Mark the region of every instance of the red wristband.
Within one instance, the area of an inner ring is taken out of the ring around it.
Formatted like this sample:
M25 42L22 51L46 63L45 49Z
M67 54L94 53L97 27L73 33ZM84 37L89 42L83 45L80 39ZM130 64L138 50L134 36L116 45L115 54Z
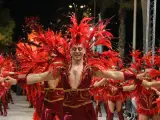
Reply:
M160 98L157 98L156 101L158 107L160 108Z
M24 78L19 79L18 77L17 81L17 85L23 86L21 85L27 85L27 77Z
M25 78L23 79L17 79L17 85L22 86L22 85L26 85L27 83L27 79Z
M118 87L118 89L119 91L123 91L123 87Z
M123 72L124 78L124 80L131 80L136 79L136 74L130 73L126 71Z
M136 79L135 78L134 82L139 85L143 84L142 83L142 80Z

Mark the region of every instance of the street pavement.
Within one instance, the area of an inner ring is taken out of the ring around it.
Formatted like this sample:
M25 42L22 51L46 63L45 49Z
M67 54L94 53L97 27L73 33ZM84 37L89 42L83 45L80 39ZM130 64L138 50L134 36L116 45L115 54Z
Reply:
M14 93L12 93L13 98L14 102L14 104L9 103L8 115L6 117L2 116L0 116L0 120L32 120L32 118L34 110L33 108L29 108L29 104L27 100L26 102L26 96L18 96ZM102 117L99 117L98 120L106 120L106 119L105 115L106 116L103 106L101 106L102 110ZM118 120L118 119L115 114L114 120Z

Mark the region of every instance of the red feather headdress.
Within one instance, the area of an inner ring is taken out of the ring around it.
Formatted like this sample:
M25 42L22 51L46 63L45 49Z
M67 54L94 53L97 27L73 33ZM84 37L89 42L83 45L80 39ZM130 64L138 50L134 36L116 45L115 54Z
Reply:
M109 47L107 48L112 48L110 40L111 40L113 36L109 31L105 30L106 25L109 23L110 19L106 21L105 25L102 21L98 24L94 26L92 25L94 24L90 24L90 23L92 19L93 18L90 18L86 17L81 20L80 24L77 23L77 20L74 13L70 18L71 18L72 25L69 28L69 30L71 38L70 45L72 46L74 44L83 44L84 46L87 50L92 48L94 44L95 46L99 45L103 45ZM92 26L93 30L91 32L90 29ZM95 37L95 40L93 40L93 37Z
M98 24L94 26L90 23L92 19L93 18L83 18L79 25L74 14L70 17L72 23L69 28L68 30L69 30L70 41L67 40L69 39L64 38L61 33L56 33L49 29L47 31L43 30L37 32L33 31L34 33L30 36L28 37L34 39L40 46L35 48L37 49L36 50L32 50L34 49L29 45L25 43L23 44L18 44L17 54L19 59L23 65L23 66L27 66L28 62L30 65L34 65L34 66L38 64L40 67L39 63L42 61L45 62L50 61L50 68L56 69L58 65L58 67L62 67L63 64L53 64L57 62L57 61L62 63L69 64L70 57L69 56L71 46L75 44L83 44L87 52L86 53L87 60L86 62L90 65L102 70L103 69L105 69L109 66L106 66L107 61L106 56L107 56L105 52L101 54L101 53L97 53L92 51L92 47L95 45L101 45L106 46L110 49L112 48L110 40L111 40L113 36L109 31L105 30L105 29L108 24L110 20L109 18L104 24L102 21ZM42 53L43 53L45 58L47 55L47 58L43 60L38 56ZM90 27L92 27L94 31L90 31ZM112 52L114 53L110 53L117 55L117 53ZM45 57L44 53L48 53ZM98 58L96 55L98 54ZM95 38L95 40L92 39Z

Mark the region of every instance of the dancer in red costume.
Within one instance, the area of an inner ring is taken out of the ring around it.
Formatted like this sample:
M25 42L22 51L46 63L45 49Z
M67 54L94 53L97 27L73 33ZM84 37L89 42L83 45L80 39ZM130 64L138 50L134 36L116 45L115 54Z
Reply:
M11 92L11 85L9 84L7 85L6 83L7 89L8 87L7 92L7 100L10 104L10 101L13 105L14 103Z
M4 114L2 110L1 108L0 112L1 110L1 114L3 114L5 116L7 116L8 100L11 98L12 102L13 102L12 98L9 92L10 87L11 85L10 83L6 83L2 78L7 76L8 74L9 76L8 71L14 71L14 67L12 58L8 56L4 56L6 57L0 55L0 77L1 75L0 80L0 95L1 105L3 105L4 110Z
M115 108L115 106L118 113L119 120L123 120L124 119L122 110L122 106L123 102L128 95L129 97L129 93L134 90L135 90L136 86L131 84L122 83L121 81L116 81L109 79L107 84L106 85L106 80L104 79L101 81L96 83L96 87L100 87L102 88L99 88L103 90L99 90L95 92L94 93L94 94L98 94L102 96L99 98L103 99L104 105L105 105L105 109L107 114L106 119L113 120L113 117Z
M60 79L56 79L58 80L52 80L47 82L46 80L44 83L44 89L45 93L44 98L44 103L43 107L42 112L41 120L53 120L53 119L57 120L61 120L62 118L63 108L62 110L62 105L64 97L63 91L62 84Z
M139 85L137 86L136 95L137 110L138 114L138 120L148 120L152 118L152 120L159 120L160 118L160 116L158 114L158 109L159 109L157 105L155 104L153 104L159 96L158 96L156 91L154 89L146 87L141 86L143 85Z
M137 82L138 85L136 90L133 95L135 97L136 97L137 108L138 116L138 120L148 120L150 119L155 120L159 120L160 118L160 116L158 114L158 109L159 109L157 105L155 104L153 104L156 100L158 97L157 92L153 89L147 86L146 83L153 81L155 81L153 77L150 77L156 75L156 72L154 71L151 72L151 67L155 66L154 65L151 61L152 61L152 57L150 52L149 51L146 55L139 57L140 53L141 52L136 51L134 54L135 60L136 62L132 64L132 66L137 72L141 72L142 70L142 62L145 62L144 67L149 73L144 76L143 81L137 80L140 82ZM135 57L136 56L138 57Z
M47 48L51 48L52 49L47 49L49 53L53 52L55 55L49 70L45 72L36 74L28 74L26 81L18 81L17 80L6 76L5 80L12 83L20 83L24 82L28 84L39 81L46 80L55 80L60 77L62 81L64 91L63 112L63 120L97 120L97 118L94 110L89 92L92 77L95 76L95 77L110 78L117 80L118 79L122 81L130 79L140 78L144 75L137 75L125 72L106 70L105 61L106 61L105 57L95 58L93 53L92 53L90 48L92 47L91 40L95 35L97 41L93 41L95 45L103 44L111 48L110 40L113 35L109 32L104 30L105 26L100 22L101 27L97 26L94 28L93 32L89 34L90 25L87 23L92 20L89 18L84 18L78 26L75 16L71 17L73 24L69 29L71 33L71 40L69 45L62 39L58 40L62 44L50 44L55 42L53 41L49 42L50 38L46 38L45 34L40 36L42 42L49 43ZM57 49L61 50L59 54L57 53Z
M35 110L36 110L33 117L33 120L54 120L52 119L60 120L62 116L62 110L63 92L62 85L60 81L62 80L58 79L56 80L44 81L43 84L41 84L41 88L40 89L35 91L37 94L37 96L33 98L37 98L34 101L35 104L34 105ZM24 43L20 43L18 44L20 51L17 51L19 55L23 58L21 53L25 52L25 53L29 52L30 53L26 55L29 56L30 56L34 62L39 60L42 58L47 58L43 60L46 62L41 61L41 66L39 66L36 68L32 69L34 72L38 72L42 71L47 68L48 64L48 56L45 55L47 54L41 54L37 52L35 53L36 52L30 49L32 46L24 45ZM28 67L26 68L26 63L24 62L21 67L22 67L22 69L24 65L25 69L30 69L32 68L33 65L30 61L30 65L27 64ZM41 81L35 81L37 82L31 81L30 85L31 84L33 84L38 83L43 81L44 80L39 80ZM29 49L31 50L28 51L25 50ZM22 75L22 79L23 77L25 75ZM38 55L36 57L37 53L39 54ZM23 84L19 84L20 86ZM24 70L24 69L23 70L23 74L24 72ZM36 50L35 47L34 50ZM21 59L20 56L19 59ZM21 60L20 60L21 62L23 61ZM24 49L25 51L23 51ZM25 70L26 71L28 70ZM33 91L32 92L33 94Z
M124 120L122 108L122 105L126 97L127 93L126 91L133 91L136 87L133 85L128 85L124 82L116 80L118 81L116 81L112 79L109 79L106 85L106 82L98 82L97 85L100 86L104 86L104 89L99 94L103 97L105 108L107 114L106 119L113 120L113 119L115 108L116 106L116 110L118 114L119 120ZM120 55L116 52L114 51L107 51L106 54L108 54L108 67L112 70L120 70L123 66L122 60L117 56ZM119 89L123 87L124 87L124 90L121 90Z
M36 91L37 92L35 107L35 111L33 119L35 120L39 119L44 120L51 120L55 119L59 120L62 116L62 110L63 92L60 80L50 80L49 82L47 81L43 82L43 86L41 83L41 89ZM41 52L43 53L38 52L37 47L38 46L42 45L40 42L35 40L36 35L41 33L45 33L45 32L40 24L38 23L39 19L40 18L34 17L29 17L31 18L26 18L25 24L26 22L26 28L29 29L31 28L31 32L32 33L28 34L28 40L33 44L32 46L27 44L27 45L20 43L18 46L17 52L18 58L21 63L21 68L23 68L23 65L25 69L26 66L35 73L36 72L40 72L39 69L43 69L42 70L46 69L49 64L50 58L49 60L48 53L46 52ZM36 63L36 61L40 61L40 64L36 66L34 63ZM24 58L26 58L26 60L27 61L28 60L29 65L28 66L27 62L24 62L25 60ZM38 81L34 83L29 83L32 84L41 82L43 81ZM23 56L24 54L22 53L26 53L25 56ZM30 70L25 70L25 71L29 71ZM27 58L26 57L26 56L29 57ZM32 58L30 59L28 59L28 58Z
M148 105L151 105L149 106L153 108L154 109L150 109L150 113L152 113L152 118L155 120L159 120L160 118L159 114L160 112L160 98L159 100L160 93L159 95L160 91L159 93L160 83L159 77L160 75L160 71L150 67L156 66L160 67L160 60L159 51L157 56L156 54L154 57L154 63L150 64L149 63L150 69L148 70L148 74L145 75L148 77L144 77L144 79L140 81L140 83L141 85L146 87L147 91L146 89L147 93L148 91L152 91L148 94L150 95L149 99L150 97L150 101ZM152 58L151 55L150 55L147 60L150 61L151 61ZM148 118L148 114L145 114L147 117L145 117L145 119L149 119ZM148 64L147 65L148 67Z
M103 98L102 100L103 96L102 98L103 94L98 94L103 92L97 92L97 91L95 92L96 91L92 89L90 92L91 96L93 96L93 100L95 100L96 106L96 108L95 108L97 119L98 117L98 113L100 118L101 116L102 118L101 105L101 104L103 100ZM94 85L94 83L102 79L100 78L94 78L93 77L92 82L91 84ZM102 89L98 89L98 91L99 91L103 90ZM96 94L95 95L95 93L96 93Z
M33 85L27 85L26 88L26 93L27 99L29 103L29 108L33 108L34 102L34 96L36 95L32 95L35 93L34 85L35 87L34 83Z
M118 115L119 120L124 120L122 108L122 104L123 104L125 98L124 97L124 92L118 89L119 87L123 87L124 85L125 84L120 81L115 81L111 79L108 81L108 85L109 87L104 96L105 96L105 100L106 100L108 101L104 101L105 107L108 110L106 111L107 115L106 119L108 118L109 120L113 120L114 112L116 106L116 110ZM123 67L123 65L121 59L119 58L118 57L119 54L115 52L113 52L114 54L114 56L109 58L109 63L111 70L117 70ZM130 90L132 90L131 88Z
M7 115L7 110L8 102L6 96L7 98L7 89L4 82L0 82L0 115L8 116ZM2 110L2 105L3 107L4 110Z

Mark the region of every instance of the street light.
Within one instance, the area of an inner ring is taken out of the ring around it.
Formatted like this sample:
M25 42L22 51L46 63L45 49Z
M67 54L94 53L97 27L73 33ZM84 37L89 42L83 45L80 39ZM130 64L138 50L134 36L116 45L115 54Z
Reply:
M83 6L82 4L80 7L81 9L85 7Z
M70 5L69 4L69 8L72 8L74 6Z

